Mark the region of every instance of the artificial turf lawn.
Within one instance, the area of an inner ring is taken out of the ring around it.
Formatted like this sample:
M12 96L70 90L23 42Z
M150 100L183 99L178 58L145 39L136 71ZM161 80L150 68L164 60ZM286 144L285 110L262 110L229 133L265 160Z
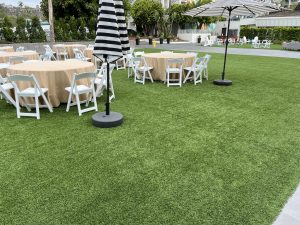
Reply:
M0 100L1 137L0 164L0 224L123 224L130 225L155 224L240 225L271 225L300 180L300 115L300 92L299 59L288 59L230 55L228 61L228 76L235 84L231 87L219 87L212 85L211 81L219 76L222 65L223 55L213 54L209 69L209 80L200 85L186 84L182 88L174 87L168 88L161 82L146 85L134 84L132 79L128 79L126 71L115 71L113 77L117 99L112 102L112 110L124 113L125 119L123 126L113 129L98 129L91 126L91 112L78 117L76 106L69 113L65 113L65 105L55 109L51 115L46 109L41 110L41 121L31 118L16 119L15 108ZM103 112L103 98L100 98L100 108Z

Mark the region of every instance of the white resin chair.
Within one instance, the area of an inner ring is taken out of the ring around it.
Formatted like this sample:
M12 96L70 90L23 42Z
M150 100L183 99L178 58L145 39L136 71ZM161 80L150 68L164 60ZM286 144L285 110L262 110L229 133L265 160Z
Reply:
M26 61L26 58L25 58L21 56L12 56L10 57L9 58L9 64L12 65L20 63L24 63L22 62Z
M123 57L115 62L116 68L117 70L126 69L126 60L124 56Z
M56 55L58 60L62 60L60 59L67 60L68 58L68 53L65 47L63 46L65 45L57 45L55 46L56 50Z
M7 83L1 82L1 78L2 78L0 75L0 94L2 98L3 96L5 100L11 104L16 107L16 103L14 99L9 95L9 91L14 89L13 85L11 83Z
M202 76L204 69L204 58L196 58L196 59L191 67L185 67L184 70L187 71L187 75L184 80L183 83L186 83L188 79L189 80L193 79L195 86L198 83L202 83Z
M83 52L77 48L73 48L74 56L75 54L75 59L82 61L86 61L91 62L91 59L86 57L85 56Z
M53 60L56 61L56 58L54 54L56 54L51 48L49 45L44 45L43 47L45 48L45 52L43 56L42 55L42 60L45 61L49 61Z
M97 76L95 80L96 90L96 95L97 97L101 97L103 94L104 90L107 90L107 64L105 63L103 63L101 67L98 71ZM109 100L111 101L115 98L115 94L113 84L112 75L113 69L114 71L115 64L110 64L109 74L110 82L109 86L111 95L110 94Z
M153 83L153 79L151 74L151 70L154 68L149 66L148 65L145 59L145 58L134 57L133 60L134 79L135 84L136 83L140 83L144 85L145 84L145 80L148 79Z
M98 111L98 108L96 98L94 83L95 84L96 73L83 73L81 74L75 74L73 78L72 85L71 87L66 87L65 90L70 93L69 94L68 100L67 107L66 111L69 112L70 106L77 105L79 116L86 112L93 111L93 110ZM82 94L88 95L87 100L82 102L85 102L87 108L83 109L81 109L81 103L79 96ZM89 80L90 80L90 86L84 85L77 85L77 81L82 80L84 79ZM90 101L91 98L94 104L92 107L88 107L88 105ZM75 95L75 102L71 103L72 101L72 96ZM90 93L92 96L92 98L89 97Z
M129 79L132 75L133 77L134 71L134 64L133 59L134 57L132 53L131 53L129 54L128 54L125 56L126 60L126 66L128 69L128 77Z
M53 109L47 98L44 94L49 90L46 88L41 88L38 81L37 80L34 75L29 76L27 75L11 75L13 76L9 76L9 80L11 81L15 91L16 106L17 112L17 118L19 118L22 116L33 117L37 117L35 118L40 119L40 107L44 107L48 108L50 112L53 112ZM34 98L35 102L35 104L34 105L30 105L25 103L26 107L34 107L35 105L36 112L34 113L24 113L20 111L20 106L19 101L21 97L25 98L30 97L30 98ZM24 82L31 83L32 87L27 88L23 90L21 90L17 87L19 82ZM39 97L43 97L42 98L45 103L45 105L40 105L39 102Z
M203 75L206 80L208 80L208 64L211 58L211 55L206 54L204 57L203 65L204 67L204 72L203 70L204 74Z
M165 82L167 83L167 87L172 86L182 86L182 81L183 69L184 59L179 58L177 59L168 59L167 63L166 74L166 78ZM171 74L173 74L173 76L178 76L178 78L171 78Z

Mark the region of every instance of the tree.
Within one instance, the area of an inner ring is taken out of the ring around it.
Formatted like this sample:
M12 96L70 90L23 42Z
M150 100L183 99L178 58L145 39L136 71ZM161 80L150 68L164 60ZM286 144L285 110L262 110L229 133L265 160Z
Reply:
M17 23L16 30L15 34L17 41L22 42L26 42L28 39L26 31L26 19L25 21L24 17L18 17L17 19Z
M41 42L46 41L46 35L41 26L40 21L38 17L33 17L30 25L29 34L29 38L30 42Z
M9 17L5 16L3 22L2 26L3 26L1 31L3 36L4 37L6 41L11 42L13 42L15 38L14 32L13 32L12 28L13 26L9 18Z
M131 16L133 17L135 24L143 30L144 34L148 35L152 35L154 30L157 26L157 24L161 19L163 17L164 11L162 7L161 3L155 0L136 0L132 6L131 11Z

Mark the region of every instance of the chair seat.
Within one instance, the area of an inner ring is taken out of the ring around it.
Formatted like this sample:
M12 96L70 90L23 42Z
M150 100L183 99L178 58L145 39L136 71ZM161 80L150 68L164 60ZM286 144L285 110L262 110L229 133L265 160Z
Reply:
M27 88L27 89L20 91L19 95L26 96L35 96L35 88ZM41 88L41 91L44 93L38 93L38 96L40 96L48 91L48 89L46 88Z
M95 84L101 84L102 78L104 76L98 76L95 80Z
M200 66L195 66L197 67L188 67L184 68L184 70L191 71L197 71L201 70L201 68ZM205 67L203 66L202 66L203 69Z
M182 71L178 68L169 68L168 67L167 72L172 73L179 73Z
M153 69L153 67L148 67L150 66L146 67L142 66L143 67L138 67L137 70L139 71L143 71L146 70L144 71L151 70Z
M84 93L89 92L93 89L85 85L78 85L77 87L78 93ZM69 92L71 91L71 87L67 87L67 88L64 89ZM75 94L75 89L73 89L73 94Z
M13 85L10 83L4 83L6 84L2 84L1 86L4 90L8 91L6 90L10 90L13 89Z

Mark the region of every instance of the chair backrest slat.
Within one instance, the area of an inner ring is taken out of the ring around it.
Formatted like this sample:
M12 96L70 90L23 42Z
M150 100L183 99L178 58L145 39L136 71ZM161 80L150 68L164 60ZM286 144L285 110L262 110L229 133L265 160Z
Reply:
M11 82L22 81L31 82L35 82L33 77L32 75L28 75L14 74L15 75L11 75L8 77Z
M76 82L77 81L82 79L91 78L95 78L96 77L96 73L83 73L79 74L76 74L75 77Z

